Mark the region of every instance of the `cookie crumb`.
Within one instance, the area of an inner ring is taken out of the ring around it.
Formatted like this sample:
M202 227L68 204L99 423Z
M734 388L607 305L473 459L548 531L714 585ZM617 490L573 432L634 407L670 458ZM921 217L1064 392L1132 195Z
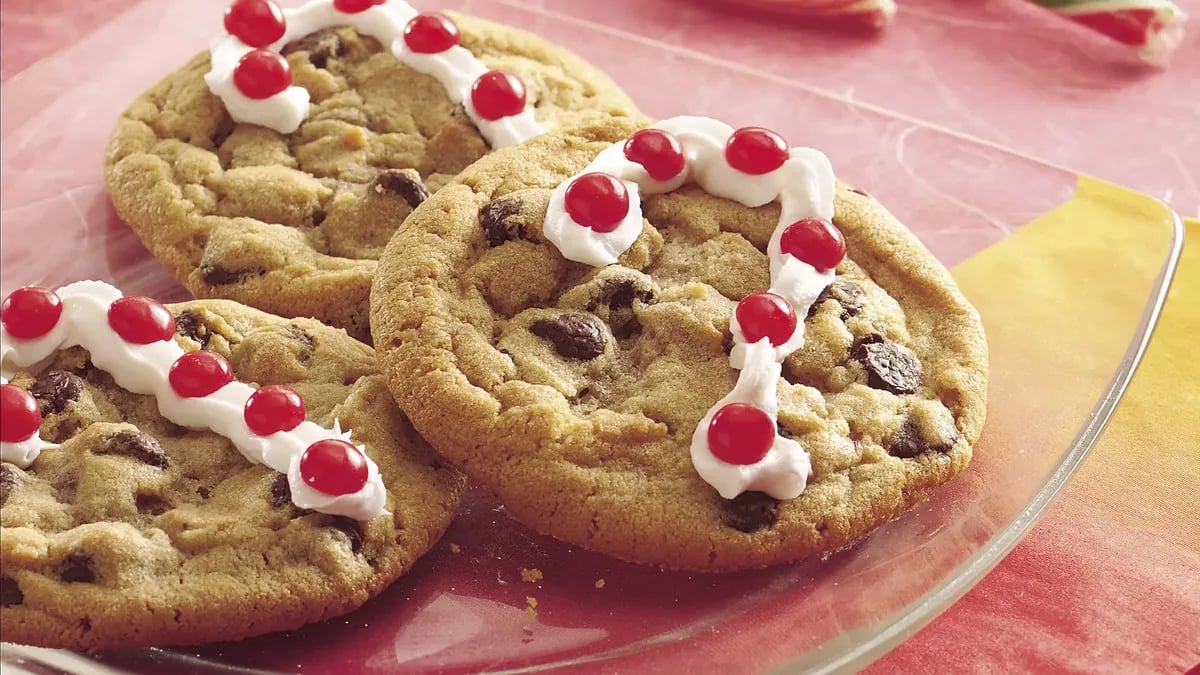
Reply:
M606 581L602 578L600 578L595 581L594 585L596 589L600 589L604 588Z
M526 596L526 602L525 613L532 617L537 617L537 612L536 608L537 606L537 602L536 598L531 596Z
M535 583L543 578L543 574L538 568L522 568L521 573L522 581L530 583Z
M461 546L455 543L450 543L449 546L451 553L458 554L462 552Z

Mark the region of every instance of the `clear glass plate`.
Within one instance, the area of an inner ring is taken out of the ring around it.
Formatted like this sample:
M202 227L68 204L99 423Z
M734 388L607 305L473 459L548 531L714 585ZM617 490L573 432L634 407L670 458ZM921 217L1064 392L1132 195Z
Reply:
M1081 335L1075 339L1107 368L1098 373L1061 368L1031 372L1025 356L1041 346L992 352L992 401L1020 401L1031 388L1052 406L995 405L970 469L920 507L839 554L776 569L719 576L670 573L624 564L547 539L514 524L484 490L473 491L445 539L407 576L356 613L297 631L194 649L146 649L84 655L5 644L0 652L5 669L23 667L34 672L394 672L501 672L574 666L582 670L657 672L700 668L716 672L827 671L862 667L917 630L968 590L1016 544L1082 460L1122 394L1153 328L1181 246L1182 230L1173 212L1149 199L1143 208L1122 213L1159 266L1144 270L1121 264L1128 252L1089 244L1087 224L1081 222L1079 255L1110 260L1129 291L1112 299L1107 339ZM1070 198L1077 181L1073 173L897 114L834 96L775 72L762 72L580 19L589 0L521 4L502 0L459 0L415 5L459 10L511 23L569 46L613 75L650 115L704 114L733 123L770 125L794 143L825 149L842 179L874 194L908 224L946 265L956 264ZM221 0L144 0L67 48L3 83L0 150L0 283L6 291L29 282L53 285L93 277L170 301L187 297L115 214L104 191L100 162L113 120L135 95L205 45L220 25ZM544 577L533 583L522 581L522 569L539 569ZM1004 315L984 315L989 328L1005 326ZM1040 300L1013 294L1014 306ZM1026 414L1038 415L1039 425L1022 424Z

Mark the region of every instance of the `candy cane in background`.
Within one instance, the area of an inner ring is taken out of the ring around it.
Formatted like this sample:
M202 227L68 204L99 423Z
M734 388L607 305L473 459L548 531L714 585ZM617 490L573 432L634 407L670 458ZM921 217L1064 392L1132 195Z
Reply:
M1186 14L1170 0L1031 0L1036 4L1123 44L1138 48L1143 56L1152 61L1160 60L1179 46L1182 41Z
M894 16L897 8L895 0L741 0L738 4L773 11L785 12L790 15L826 20L835 20L841 23L863 25L876 29L880 29L888 25Z

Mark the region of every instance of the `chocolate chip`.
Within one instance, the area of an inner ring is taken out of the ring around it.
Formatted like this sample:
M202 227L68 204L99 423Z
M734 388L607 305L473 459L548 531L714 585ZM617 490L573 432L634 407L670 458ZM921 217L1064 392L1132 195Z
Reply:
M552 342L558 354L565 357L582 360L592 360L604 352L605 338L603 330L590 315L578 313L567 313L553 319L539 319L532 324L530 329L533 334Z
M97 452L101 454L115 454L128 456L147 464L160 468L166 468L168 464L168 459L158 440L151 435L138 431L121 431L109 438L105 446Z
M347 49L334 29L326 28L288 44L281 52L285 56L294 52L305 51L311 64L316 68L325 69L330 58L341 57L346 53Z
M39 402L42 415L57 414L64 410L68 402L76 401L83 390L83 379L72 373L59 370L51 370L41 374L30 388L30 392Z
M211 489L205 486L201 486L196 489L197 494L200 498L206 500L211 497Z
M198 343L203 347L207 346L212 332L208 326L200 317L197 313L189 310L185 310L176 315L175 320L177 333L183 336L191 339Z
M841 308L841 316L843 320L861 313L863 307L864 293L861 287L852 282L840 279L836 279L821 292L810 307L807 315L810 319L825 301L832 300L837 301Z
M905 346L885 338L880 337L871 341L861 340L855 351L855 358L863 364L868 373L868 385L874 388L886 390L898 394L910 394L915 392L921 384L921 365L915 354Z
M491 247L499 246L509 240L520 239L524 237L524 229L523 225L511 223L511 219L520 213L521 209L520 203L517 199L509 197L500 197L490 202L481 209L480 216L480 221L488 242Z
M21 488L23 484L23 479L19 470L13 465L6 463L0 463L0 506L7 502L10 496Z
M360 553L363 547L365 537L361 523L351 518L340 516L334 516L327 526L337 529L345 534L350 544L352 552L356 554Z
M368 188L378 194L389 194L401 197L414 209L426 200L430 195L428 188L410 171L405 170L389 169L379 174L373 179Z
M633 309L635 303L654 304L658 298L652 288L641 288L631 279L612 280L604 286L600 296L589 305L589 310L594 311L599 309L601 302L607 306L607 321L614 336L619 339L632 338L641 332L641 325Z
M721 516L725 525L745 533L752 533L772 526L777 522L779 515L780 501L761 492L745 492L730 500L723 500Z
M63 561L60 571L60 576L63 581L71 583L90 583L95 581L95 573L92 567L93 562L91 556L84 554L71 554Z
M248 277L260 275L264 273L263 269L241 270L230 270L215 264L207 263L203 263L200 267L201 278L207 284L211 286L216 286L236 283Z
M850 188L851 193L852 192L868 198L873 198L869 193L863 190L856 188Z
M322 210L315 210L312 215L312 227L319 227L326 219L328 215L326 211Z
M6 576L0 578L0 606L5 607L23 604L24 596L17 583L14 579Z
M171 505L165 500L158 495L148 494L139 494L136 498L136 506L139 512L155 516L161 515L171 509Z
M887 450L890 455L900 458L912 458L927 452L945 453L952 449L958 437L957 429L949 429L945 439L931 440L925 437L919 424L913 418L908 418L888 443Z
M292 504L292 497L287 475L282 473L276 473L271 484L271 503L273 507L279 508Z

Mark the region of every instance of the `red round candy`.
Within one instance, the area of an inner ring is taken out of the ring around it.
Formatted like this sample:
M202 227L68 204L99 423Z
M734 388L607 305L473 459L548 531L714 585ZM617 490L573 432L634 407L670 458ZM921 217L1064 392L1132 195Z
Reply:
M286 30L286 20L279 6L272 0L235 0L225 12L224 24L227 31L248 45L257 48L266 47L282 38Z
M42 419L39 406L34 396L24 389L13 384L2 384L0 388L0 441L11 443L23 442L38 433Z
M29 286L15 290L0 305L0 320L9 334L18 339L34 339L47 334L59 322L63 309L61 301L53 291L45 288Z
M196 398L208 396L233 381L232 371L227 361L218 354L204 351L193 351L183 355L171 366L168 377L171 385L178 396L186 398Z
M822 271L834 268L843 260L845 253L845 240L840 230L828 221L820 218L810 217L796 222L788 226L781 235L780 246L782 251L795 257Z
M334 0L333 4L336 9L344 13L354 14L362 12L374 6L384 4L387 0Z
M301 477L306 484L319 492L330 495L344 495L358 492L367 483L368 471L366 459L360 450L346 441L335 439L326 439L314 443L307 448L301 457L299 465Z
M430 54L440 53L460 44L461 38L458 28L454 21L443 14L435 12L420 13L408 22L404 30L404 39L407 46L413 53Z
M234 82L240 92L249 98L258 100L265 99L285 91L292 84L292 74L290 66L284 57L275 52L257 48L243 56L235 67L233 75Z
M471 87L471 101L478 115L486 120L492 121L519 114L524 111L526 102L526 91L523 81L514 74L498 70L492 70L480 76Z
M766 412L752 405L743 403L730 403L718 410L711 420L707 434L707 438L710 450L717 458L728 463L743 465L753 464L763 459L773 444L776 436L776 425Z
M658 129L644 129L636 133L625 143L624 152L627 159L642 166L650 177L657 181L666 181L676 177L684 170L686 162L682 147L676 137L668 132Z
M751 294L741 299L734 312L746 342L752 344L766 337L774 347L786 342L794 333L798 322L794 309L786 299L773 293L764 292Z
M584 174L574 179L568 186L564 195L566 211L576 223L602 233L613 232L629 212L629 196L626 188L621 180L610 174L597 172Z
M252 432L262 437L278 432L292 430L305 420L305 407L301 396L293 389L280 385L269 385L256 390L248 399L244 411L244 419Z
M757 127L745 127L734 132L727 143L725 150L726 159L730 166L744 173L752 175L762 175L778 169L788 159L788 147L786 141L778 134L768 129Z
M133 296L122 298L113 303L108 310L108 323L127 342L143 345L173 339L176 327L174 317L160 302L144 296Z

